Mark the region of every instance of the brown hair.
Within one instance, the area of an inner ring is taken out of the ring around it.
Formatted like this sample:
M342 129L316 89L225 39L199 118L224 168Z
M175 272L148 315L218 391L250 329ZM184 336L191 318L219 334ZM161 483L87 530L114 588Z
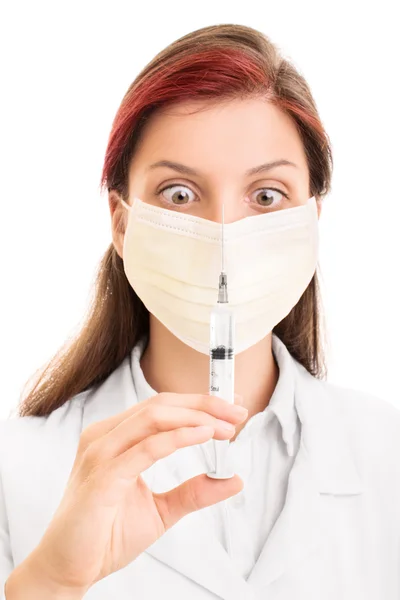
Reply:
M302 139L308 163L310 194L320 200L330 191L333 161L329 139L323 127L308 85L303 77L279 52L276 46L261 32L243 25L224 24L205 27L182 37L160 52L138 75L127 91L115 116L107 146L100 187L118 191L127 201L129 167L144 124L158 108L177 101L196 98L214 102L225 99L261 96L277 106L292 118ZM100 262L94 287L94 294L82 326L77 334L69 339L39 373L33 386L19 407L19 416L47 416L75 395L103 382L132 350L137 341L149 331L149 313L128 282L121 259L111 243ZM326 376L322 337L326 331L321 325L321 301L316 273L295 307L273 330L286 346L293 357L313 375L322 378Z

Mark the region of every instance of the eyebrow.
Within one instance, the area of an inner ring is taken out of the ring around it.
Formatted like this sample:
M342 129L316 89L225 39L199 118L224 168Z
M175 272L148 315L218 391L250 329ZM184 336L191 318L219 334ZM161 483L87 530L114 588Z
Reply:
M152 170L159 167L167 167L181 173L193 176L201 176L201 173L192 168L179 163L167 160L161 160L149 166L147 170ZM256 167L250 169L246 171L245 176L249 176L261 173L262 172L268 171L278 166L292 166L298 168L298 165L288 160L282 159L260 165Z

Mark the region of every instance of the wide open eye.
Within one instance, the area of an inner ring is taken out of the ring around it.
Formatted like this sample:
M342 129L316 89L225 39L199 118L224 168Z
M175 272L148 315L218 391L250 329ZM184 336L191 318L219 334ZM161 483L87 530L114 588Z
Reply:
M182 205L187 204L194 200L194 198L191 198L192 190L186 186L182 184L171 184L165 187L158 192L157 195L162 195L163 198L167 203L175 205ZM172 190L168 195L163 192ZM187 191L181 191L185 189Z
M276 188L263 188L256 191L254 195L255 201L259 206L267 208L271 207L273 208L277 208L284 202L284 198L288 199L288 195L282 191Z

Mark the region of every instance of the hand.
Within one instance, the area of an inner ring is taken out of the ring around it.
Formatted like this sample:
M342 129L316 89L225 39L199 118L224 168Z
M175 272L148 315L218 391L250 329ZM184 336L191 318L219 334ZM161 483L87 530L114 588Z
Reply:
M212 437L216 439L228 439L235 434L235 427L230 431L224 429L222 420L237 426L246 419L247 411L239 407L214 396L191 394L161 393L128 409L122 413L88 426L81 435L76 456L63 498L41 541L34 551L34 559L54 584L64 589L87 589L99 580L124 567L151 545L179 520L189 513L229 498L243 489L243 483L239 476L224 480L215 480L201 474L162 494L151 493L140 474L157 461L184 447L204 443Z

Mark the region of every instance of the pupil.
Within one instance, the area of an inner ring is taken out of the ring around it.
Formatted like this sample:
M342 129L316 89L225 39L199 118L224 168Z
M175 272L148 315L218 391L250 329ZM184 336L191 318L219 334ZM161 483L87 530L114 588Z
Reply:
M177 200L177 202L175 203L181 204L185 202L185 198L183 193L178 193L174 194L175 200Z
M267 193L263 192L261 195L262 197L262 203L265 204L270 205L273 201L273 197L269 197Z

